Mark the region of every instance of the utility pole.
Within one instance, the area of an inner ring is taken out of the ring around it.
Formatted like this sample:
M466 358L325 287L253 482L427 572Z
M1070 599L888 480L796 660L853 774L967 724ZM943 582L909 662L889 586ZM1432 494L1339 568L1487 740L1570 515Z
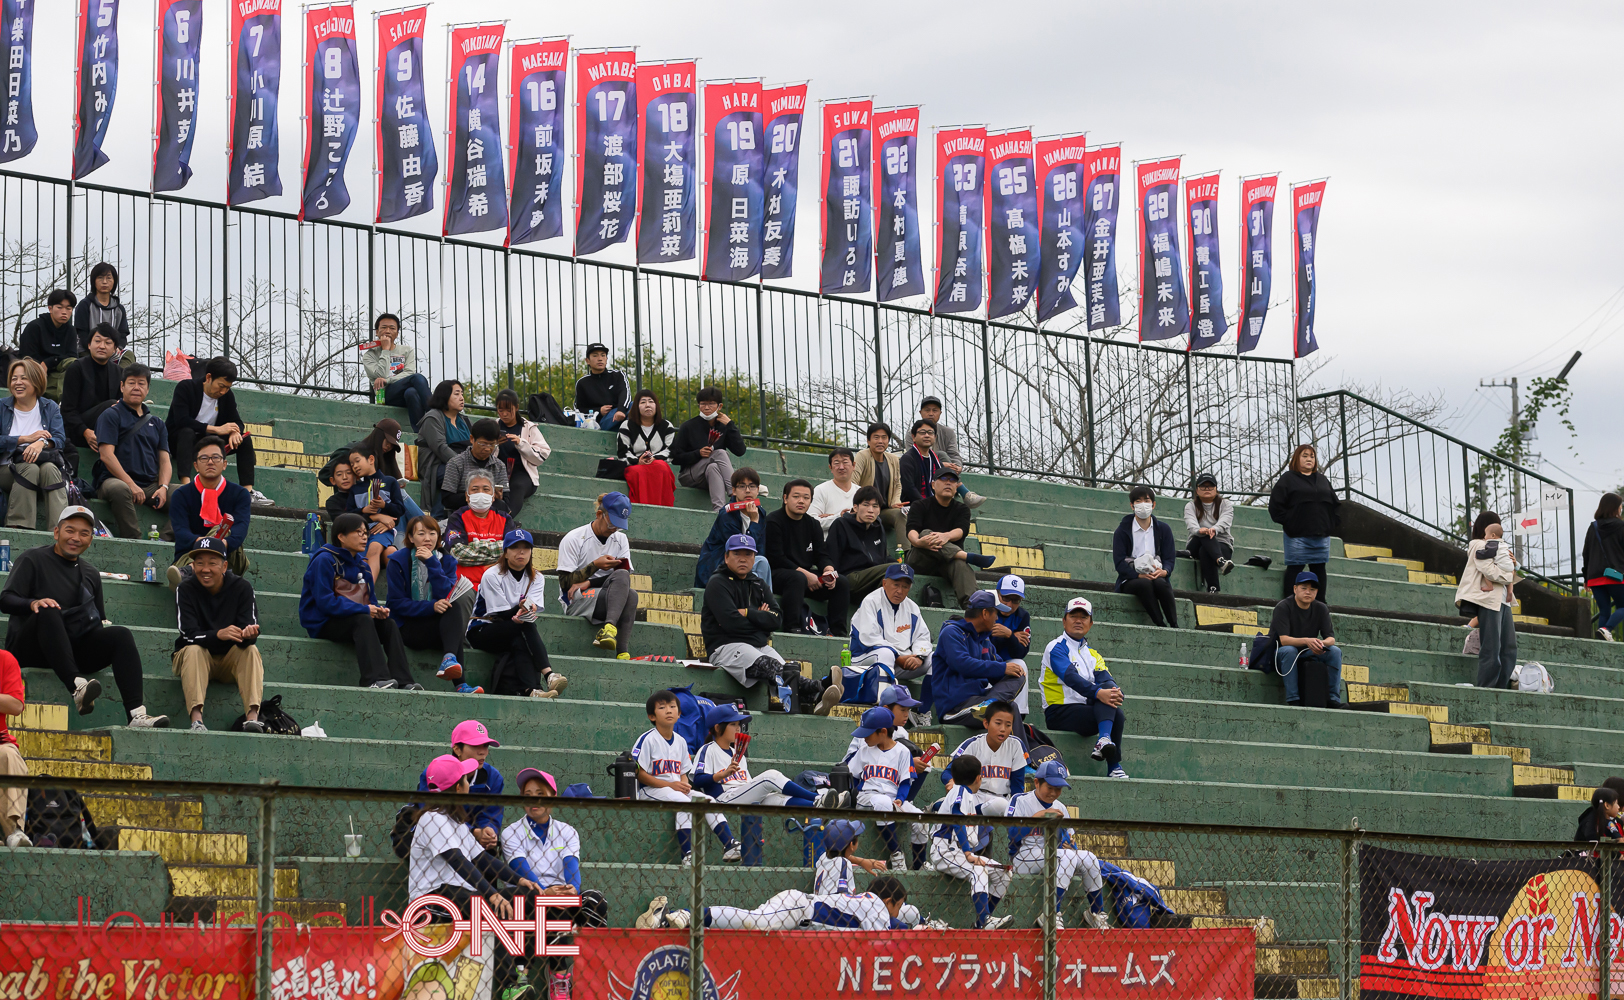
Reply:
M1514 376L1508 381L1480 381L1480 387L1491 388L1509 388L1511 393L1510 430L1512 449L1511 460L1518 465L1522 465L1524 460L1520 427L1519 379ZM1523 510L1521 476L1513 472L1510 477L1510 485L1512 492L1512 509L1509 513L1514 516ZM1522 558L1521 537L1513 534L1511 544L1518 559ZM1484 508L1488 507L1488 496L1486 490L1483 494Z

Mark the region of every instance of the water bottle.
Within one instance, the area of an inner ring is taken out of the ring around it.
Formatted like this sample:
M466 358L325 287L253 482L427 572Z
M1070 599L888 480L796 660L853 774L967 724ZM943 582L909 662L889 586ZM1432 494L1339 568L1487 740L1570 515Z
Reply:
M638 785L637 776L637 763L628 751L624 751L608 766L607 771L613 780L614 798L621 799L630 799L635 797Z
M143 564L142 573L142 580L146 583L157 583L157 569L153 553L149 551Z
M1240 646L1239 659L1239 667L1244 670L1249 668L1250 660L1250 645L1243 641Z
M156 541L160 539L160 534L158 526L154 524L149 528L148 537L149 540Z
M321 534L319 517L316 513L312 512L307 515L304 526L301 548L302 554L313 555L321 545Z
M839 662L843 671L850 668L852 664L852 655L849 646L840 650Z
M895 561L901 564L904 560L905 554L903 545L899 542L895 550Z
M0 572L7 573L11 572L11 545L9 539L0 539Z

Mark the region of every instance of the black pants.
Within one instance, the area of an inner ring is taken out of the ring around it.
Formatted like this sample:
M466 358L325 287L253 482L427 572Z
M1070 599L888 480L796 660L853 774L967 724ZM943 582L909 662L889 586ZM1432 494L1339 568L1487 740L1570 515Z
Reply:
M466 636L459 614L449 612L416 617L400 617L397 625L402 641L407 648L419 650L436 649L443 654L451 654L461 660Z
M1114 766L1120 764L1125 717L1121 709L1094 700L1087 704L1067 704L1047 706L1044 710L1045 721L1049 729L1073 732L1088 740L1096 739L1099 732L1099 722L1112 721L1111 739L1114 745L1103 752L1107 765Z
M1306 568L1316 574L1319 580L1317 600L1328 603L1327 586L1326 563L1317 564L1298 564L1286 566L1284 577L1284 597L1292 597L1296 576Z
M519 654L509 658L508 669L514 671L513 683L523 696L543 686L541 678L551 670L548 654L534 622L517 622L504 616L493 621L476 623L468 632L468 641L474 648L495 654L510 653Z
M76 637L69 637L62 611L57 608L45 608L25 620L9 649L23 666L47 666L55 672L71 694L78 676L88 676L110 666L127 715L135 708L144 705L141 659L131 632L123 626L97 626Z
M1120 591L1136 597L1157 626L1177 627L1176 611L1173 591L1168 577L1164 576L1153 580L1139 577L1121 583Z
M608 927L608 905L605 897L598 890L584 889L580 893L582 904L578 907L547 907L549 919L570 919L575 927ZM537 988L538 996L546 996L546 984L535 981L533 970L539 968L549 975L554 972L569 970L574 965L574 959L567 956L549 956L541 961L545 964L528 966L532 971L531 980ZM548 940L552 943L568 945L573 942L573 932L566 932L551 935Z
M1025 684L1026 677L1007 675L995 681L983 692L965 701L944 716L938 707L938 719L956 715L987 700L1001 700L1015 705L1019 694ZM969 728L978 729L984 728L983 722L972 717L967 717L960 722ZM1017 705L1016 710L1015 729L1019 732L1023 719Z
M805 616L805 601L809 587L804 575L799 569L773 569L772 589L781 597L782 621L788 631L804 628ZM839 575L833 589L819 589L814 595L827 601L827 618L830 636L842 636L849 632L849 615L850 591L847 579Z
M375 619L366 613L329 619L319 632L318 637L329 641L350 643L355 646L360 674L360 685L364 687L392 678L402 686L413 682L400 630L392 619Z
M511 516L516 519L521 515L525 502L537 491L537 485L531 479L522 462L516 462L510 473L510 485L504 496Z
M513 985L515 977L515 957L497 941L493 957L493 997L500 997L503 991ZM430 893L441 896L455 904L460 912L460 919L468 920L471 900L476 895L472 889L458 885L443 884ZM431 923L451 923L454 918L436 905L428 908ZM511 903L516 893L510 889L498 889L499 894Z
M173 462L173 476L176 480L189 479L194 475L195 443L199 436L188 426L171 434L170 443ZM254 488L256 460L251 437L244 437L236 449L228 449L228 454L235 455L237 462L237 482L246 488Z
M77 448L82 446L94 453L98 450L89 446L84 437L84 430L93 430L102 413L118 400L114 399L102 401L80 415L84 428L77 431L71 429L67 430L70 447L65 451L64 456L69 471L75 479L79 477L78 463L79 459Z
M1199 534L1190 538L1187 548L1192 558L1198 562L1204 587L1216 591L1219 587L1219 560L1232 558L1233 547L1214 538Z

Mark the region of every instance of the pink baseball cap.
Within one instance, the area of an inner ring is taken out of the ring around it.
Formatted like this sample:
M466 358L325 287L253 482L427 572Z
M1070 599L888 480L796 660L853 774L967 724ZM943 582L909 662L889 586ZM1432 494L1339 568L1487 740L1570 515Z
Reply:
M460 723L454 728L450 741L453 746L459 743L475 746L486 745L498 748L501 744L490 736L484 724L476 720L467 720Z
M516 788L522 792L525 783L530 780L537 779L542 781L553 790L555 796L559 790L556 780L550 773L534 768L524 768L517 774L514 784Z
M428 764L425 773L427 782L433 791L445 791L453 787L464 777L479 769L481 765L479 761L473 759L461 760L449 754L438 756Z

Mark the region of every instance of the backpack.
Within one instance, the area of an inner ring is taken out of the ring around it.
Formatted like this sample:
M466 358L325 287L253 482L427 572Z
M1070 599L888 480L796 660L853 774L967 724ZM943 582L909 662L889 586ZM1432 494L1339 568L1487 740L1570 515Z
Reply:
M93 849L96 830L93 820L80 794L72 789L54 789L33 789L28 792L25 831L35 847L52 847L70 849Z
M1117 926L1125 928L1148 928L1154 915L1159 912L1170 914L1175 912L1163 900L1157 887L1145 880L1106 861L1100 860L1101 877L1111 889L1112 905L1115 914Z
M575 426L574 422L568 419L558 401L549 392L531 393L525 404L525 415L532 421L542 424L552 424L571 427Z
M1554 681L1541 663L1531 661L1517 666L1513 670L1511 679L1512 687L1517 690L1543 694L1554 693Z
M696 753L706 741L708 731L704 721L708 711L716 706L716 701L703 695L694 693L692 684L668 689L677 697L681 716L675 725L675 731L682 736L690 749L690 753Z
M944 603L943 595L940 589L933 584L928 584L921 591L919 606L927 608L944 608Z
M282 695L277 695L263 700L259 712L259 719L266 727L267 733L285 735L300 735L301 726L281 708ZM229 728L234 732L242 732L246 714L237 718Z
M1248 670L1271 671L1275 668L1275 656L1278 646L1277 640L1266 633L1253 637L1248 663Z

